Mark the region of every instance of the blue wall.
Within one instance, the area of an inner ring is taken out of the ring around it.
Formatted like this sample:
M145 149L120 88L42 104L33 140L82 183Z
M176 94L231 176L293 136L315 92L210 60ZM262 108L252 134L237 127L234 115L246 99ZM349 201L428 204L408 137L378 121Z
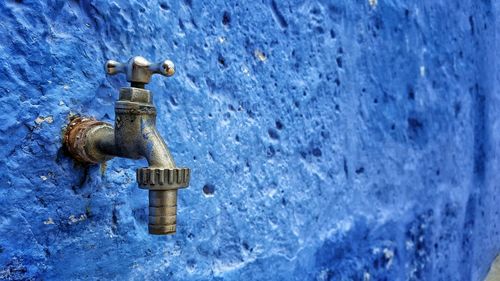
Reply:
M0 5L0 158L0 280L469 280L481 280L500 247L500 140L499 49L499 4L476 0L391 1L387 0L285 1L139 1L79 1L5 0ZM118 88L127 84L123 77L105 77L102 64L108 59L126 60L133 55L142 55L151 60L172 59L178 70L173 78L156 77L150 85L159 111L158 124L178 164L192 168L192 186L179 192L178 233L174 236L150 236L147 232L147 192L136 187L134 169L147 163L116 158L103 167L83 167L73 163L61 150L61 132L71 114L83 114L112 122Z

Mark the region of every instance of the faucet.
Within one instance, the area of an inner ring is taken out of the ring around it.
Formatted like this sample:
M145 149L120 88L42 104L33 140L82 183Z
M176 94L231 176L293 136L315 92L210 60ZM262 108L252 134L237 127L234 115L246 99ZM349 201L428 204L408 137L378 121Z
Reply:
M156 128L156 109L153 103L152 93L144 87L150 81L152 74L160 74L168 77L174 74L174 64L168 60L153 64L141 56L131 58L126 64L111 60L107 61L105 65L106 74L113 75L123 72L131 86L120 88L119 98L115 106L115 126L89 117L78 117L71 120L65 131L63 142L69 155L79 162L85 164L94 164L103 163L115 157L135 159L146 158L149 167L140 168L136 170L136 180L140 188L149 190L149 218L148 229L150 234L162 235L176 233L176 227L177 189L188 187L190 178L190 168L177 168L168 147Z

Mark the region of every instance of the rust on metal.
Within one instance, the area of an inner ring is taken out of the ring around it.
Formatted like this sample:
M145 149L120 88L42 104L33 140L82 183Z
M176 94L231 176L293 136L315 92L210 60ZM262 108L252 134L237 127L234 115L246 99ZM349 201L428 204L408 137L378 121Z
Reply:
M87 135L91 128L102 125L107 125L107 123L95 120L94 118L84 117L77 117L72 119L66 129L64 136L63 141L68 153L76 160L81 163L86 164L96 164L101 162L100 159L96 159L91 156L87 153L85 142L87 138Z

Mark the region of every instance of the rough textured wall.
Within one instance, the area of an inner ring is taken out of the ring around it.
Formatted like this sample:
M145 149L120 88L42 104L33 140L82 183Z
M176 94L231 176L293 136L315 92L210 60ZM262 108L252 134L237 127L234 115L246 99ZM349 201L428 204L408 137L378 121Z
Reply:
M481 280L500 248L499 221L500 195L500 111L497 35L499 4L476 0L454 1L337 0L333 1L168 1L5 1L0 4L0 113L0 280ZM83 167L75 164L61 150L61 131L71 114L84 114L112 122L119 87L126 85L123 77L105 77L102 64L109 58L124 60L133 55L142 55L152 60L172 59L178 69L174 78L154 78L150 86L159 110L158 123L178 164L192 168L192 186L179 192L178 234L161 238L147 234L147 192L136 187L134 169L147 163L114 158L106 167Z

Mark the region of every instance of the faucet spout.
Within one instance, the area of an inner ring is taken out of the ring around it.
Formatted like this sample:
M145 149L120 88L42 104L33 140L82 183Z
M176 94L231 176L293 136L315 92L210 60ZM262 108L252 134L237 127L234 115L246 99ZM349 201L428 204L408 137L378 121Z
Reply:
M159 133L156 127L155 120L148 120L142 127L143 145L142 150L143 156L148 162L149 168L175 168L175 162L164 140Z
M176 232L177 194L177 187L171 186L173 188L161 187L167 183L176 183L184 177L189 177L189 170L181 169L177 169L175 162L164 140L159 133L156 127L156 119L150 116L142 116L140 127L142 140L141 143L141 153L148 163L148 167L138 170L137 177L140 187L149 189L149 221L148 228L150 234L171 234Z

